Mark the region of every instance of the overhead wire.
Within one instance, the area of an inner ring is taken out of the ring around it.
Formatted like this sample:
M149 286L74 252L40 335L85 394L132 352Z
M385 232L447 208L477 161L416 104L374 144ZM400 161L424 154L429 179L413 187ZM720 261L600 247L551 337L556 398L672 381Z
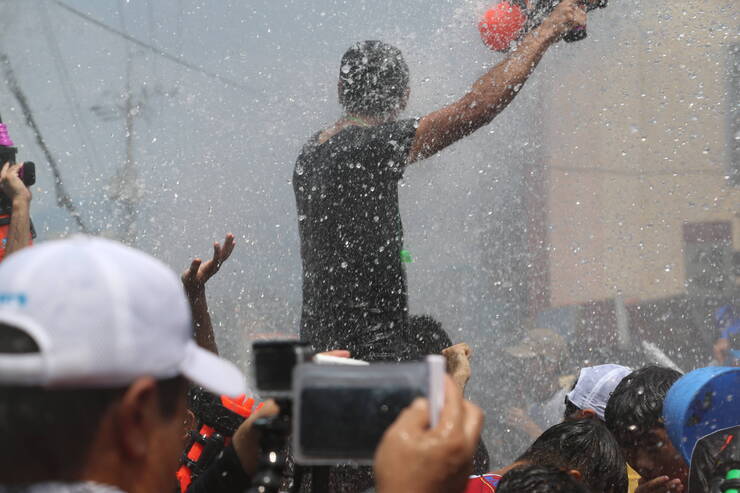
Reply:
M9 59L5 53L0 53L0 64L4 73L7 86L17 101L26 120L28 126L32 129L37 143L43 152L52 171L54 179L54 187L57 201L57 205L66 209L77 224L80 230L85 233L90 233L90 230L84 222L76 205L72 200L64 184L62 175L58 164L47 144L36 121L29 103L17 79Z
M53 23L50 22L47 2L43 2L38 4L41 21L43 26L42 30L50 53L60 80L63 95L70 109L70 114L74 122L75 129L82 143L88 158L88 166L92 171L94 168L94 163L100 163L102 162L94 142L89 137L91 134L90 128L84 119L81 115L81 108L74 84L72 84L71 78L65 62L63 54L55 34Z
M66 4L60 0L51 0L57 5L73 15L110 33L118 36L161 57L180 65L188 69L218 80L227 86L243 90L253 90L247 84L240 82L228 77L218 74L186 60L183 57L171 54L157 47L142 41L132 36L110 26Z

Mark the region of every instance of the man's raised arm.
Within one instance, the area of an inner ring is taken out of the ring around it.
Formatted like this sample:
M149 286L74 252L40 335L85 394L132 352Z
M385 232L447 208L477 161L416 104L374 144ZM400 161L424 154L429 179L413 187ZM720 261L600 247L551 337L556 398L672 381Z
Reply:
M563 0L540 26L528 34L515 50L504 60L492 68L475 82L469 92L458 101L423 117L420 121L409 156L410 163L432 155L487 124L512 101L539 62L547 48L572 29L586 24L586 13L578 4L579 0Z

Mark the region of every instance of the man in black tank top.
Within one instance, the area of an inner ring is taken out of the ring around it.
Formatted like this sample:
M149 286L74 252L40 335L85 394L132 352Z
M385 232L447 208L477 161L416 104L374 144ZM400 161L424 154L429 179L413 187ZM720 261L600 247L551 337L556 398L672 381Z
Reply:
M402 260L403 236L397 185L407 165L432 155L490 122L516 95L548 47L574 27L585 25L586 16L575 0L564 0L538 28L529 33L508 57L484 74L460 100L419 119L397 120L407 103L409 94L409 71L401 53L397 48L378 41L357 42L344 54L340 66L338 92L345 114L335 125L311 137L296 161L293 184L296 197L303 264L303 301L301 337L311 343L316 350L349 349L354 357L370 361L402 359L407 315L407 287Z

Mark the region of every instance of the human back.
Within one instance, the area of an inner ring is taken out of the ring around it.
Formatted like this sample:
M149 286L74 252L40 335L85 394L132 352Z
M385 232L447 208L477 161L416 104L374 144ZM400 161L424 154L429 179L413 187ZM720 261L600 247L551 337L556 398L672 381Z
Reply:
M339 97L349 116L332 127L314 135L304 147L296 162L293 182L298 214L303 264L303 300L302 337L312 343L317 350L326 350L338 347L347 348L357 357L368 359L397 359L401 342L399 330L406 320L406 279L401 259L403 244L403 230L398 200L398 181L402 178L416 130L416 119L395 121L396 115L405 105L408 70L399 50L379 41L366 41L352 46L343 57L340 69Z

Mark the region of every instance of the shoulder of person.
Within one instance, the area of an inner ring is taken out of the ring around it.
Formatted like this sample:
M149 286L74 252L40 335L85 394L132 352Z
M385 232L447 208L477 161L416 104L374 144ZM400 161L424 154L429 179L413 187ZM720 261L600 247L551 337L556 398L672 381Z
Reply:
M464 493L475 493L495 491L502 477L501 475L490 473L482 475L470 476Z

